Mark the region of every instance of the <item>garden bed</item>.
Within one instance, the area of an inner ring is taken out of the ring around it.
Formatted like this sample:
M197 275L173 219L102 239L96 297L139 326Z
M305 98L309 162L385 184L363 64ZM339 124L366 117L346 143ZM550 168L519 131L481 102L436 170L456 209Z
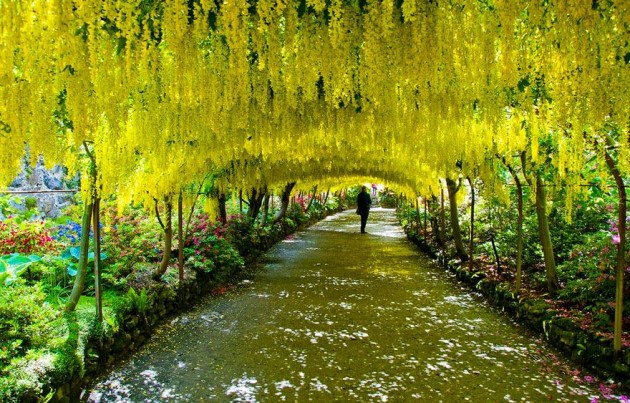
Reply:
M153 280L152 275L156 262L141 256L128 256L129 251L133 248L143 253L155 254L155 244L146 242L147 236L139 238L135 232L147 230L139 217L130 216L112 221L109 236L116 236L118 241L109 254L119 259L109 266L113 273L103 296L103 322L96 321L94 297L84 294L74 312L61 312L62 304L50 304L52 286L43 285L36 280L40 274L36 273L5 288L0 303L7 312L1 312L12 329L3 329L3 351L14 356L7 359L0 378L0 401L77 401L83 387L98 375L142 346L165 319L190 308L208 296L225 293L243 275L259 255L290 234L340 210L338 205L314 208L307 214L298 203L288 212L286 220L264 227L255 227L241 217L233 217L230 225L223 227L203 219L196 219L197 227L191 228L191 241L184 249L187 256L184 281L177 280L177 267L173 263L160 281ZM132 261L136 269L131 272L117 263ZM18 344L14 347L25 353L18 355L4 342ZM135 241L125 245L127 235ZM16 303L28 308L16 308Z
M558 301L550 298L536 289L525 286L520 293L514 293L511 282L495 275L493 265L477 261L472 272L467 263L463 264L458 261L443 259L434 246L425 242L416 232L406 229L407 237L423 251L433 258L438 264L451 272L460 280L482 295L490 303L500 309L505 311L534 331L543 335L546 341L559 350L574 362L592 370L602 379L606 380L612 378L620 382L617 385L620 390L630 390L630 349L626 339L619 360L614 358L612 335L594 331L561 308ZM577 381L581 380L576 372Z

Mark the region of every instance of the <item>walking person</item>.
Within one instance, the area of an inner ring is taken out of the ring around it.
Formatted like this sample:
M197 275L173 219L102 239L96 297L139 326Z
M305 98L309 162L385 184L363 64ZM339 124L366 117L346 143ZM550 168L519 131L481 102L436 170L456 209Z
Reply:
M357 212L361 217L361 233L366 233L365 229L369 213L372 200L371 199L370 195L367 191L367 187L363 186L360 192L357 197Z

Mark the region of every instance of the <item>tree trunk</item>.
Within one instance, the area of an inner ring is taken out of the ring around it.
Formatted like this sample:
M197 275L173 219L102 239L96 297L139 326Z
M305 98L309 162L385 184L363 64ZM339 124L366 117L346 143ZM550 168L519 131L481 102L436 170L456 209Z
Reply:
M607 165L616 182L619 197L618 214L618 221L617 225L619 237L619 242L617 246L617 259L615 279L616 285L615 312L613 346L615 359L620 358L623 316L623 310L624 272L626 268L625 255L626 231L626 219L627 197L623 179L615 163L606 149L604 154Z
M259 190L258 192L256 188L252 188L252 195L249 201L249 209L247 215L248 219L252 222L256 220L260 211L266 192L264 188Z
M501 275L502 274L502 270L500 262L500 258L497 250L494 237L494 233L490 233L490 239L493 250L494 256L495 254L495 259L497 267L497 274Z
M472 272L474 268L474 228L475 218L474 214L475 210L475 192L474 188L473 183L470 177L467 177L471 191L471 209L470 222L469 245L469 255L470 259L469 264L469 270Z
M445 198L444 193L444 189L442 186L441 190L440 211L440 222L439 229L441 244L444 253L446 246L446 232L445 211L444 202Z
M308 212L313 202L314 201L318 186L316 185L313 190L311 200L310 198L309 203L305 209L305 212Z
M179 280L181 283L184 279L184 252L183 219L183 195L181 191L180 191L178 199L178 270Z
M292 190L296 183L297 182L289 182L285 187L281 196L281 204L280 209L273 221L274 224L278 222L285 217L289 204L291 200L290 195Z
M424 201L424 210L423 225L424 227L423 236L425 244L427 243L427 200L425 196Z
M443 237L443 233L440 228L440 220L438 219L443 216L438 212L439 208L438 204L437 197L433 196L432 198L432 202L430 206L430 210L437 212L435 214L431 213L431 227L435 240L442 252L445 248L445 241Z
M540 241L543 250L546 272L547 287L550 293L554 293L560 288L557 276L555 260L546 210L546 191L542 180L538 174L536 174L536 209L538 221Z
M539 231L539 235L544 257L547 283L547 287L550 292L554 293L560 288L557 276L555 260L546 211L546 193L543 182L538 173L535 173L536 179L536 195L536 200L535 204ZM525 175L526 165L526 152L520 154L521 163L525 178L530 186L533 186L532 180Z
M162 223L157 208L157 202L156 205L156 213L164 232L164 246L163 257L159 267L153 275L153 279L159 280L166 271L170 262L173 236L172 219L172 203L171 196L167 196L165 199L166 212L165 210L166 218L166 224Z
M459 225L456 195L460 188L461 181L459 185L452 180L446 177L446 182L449 195L450 216L451 222L452 232L457 254L461 261L464 262L468 260L468 256L465 250L462 239L460 225Z
M326 206L327 201L329 196L330 190L330 188L328 188L322 203L323 206Z
M419 201L417 196L415 202L416 218L416 234L419 234L420 232L420 218Z
M94 209L94 203L96 202L98 211L98 199L96 190L97 178L97 167L95 155L90 150L87 142L83 142L84 149L91 162L90 169L90 174L91 178L90 189L92 198L91 203L85 205L82 220L82 227L78 268L74 283L73 288L65 307L65 311L69 312L74 311L84 289L88 260L90 242L89 240L90 226ZM100 297L100 279L97 265L95 274L98 282L95 286L98 294L97 299ZM99 302L97 301L97 317L99 315ZM99 318L102 319L102 310ZM100 243L98 245L100 250Z
M92 216L93 220L94 256L94 275L95 289L96 311L97 320L100 322L103 320L102 307L101 267L100 260L101 249L100 238L100 198L96 197L93 206L93 211Z
M265 227L267 223L269 212L269 202L271 194L267 193L264 198L263 205L263 214L262 218L261 227Z
M84 285L87 272L88 255L89 247L89 237L90 227L93 209L93 203L85 205L82 219L79 262L78 263L78 268L71 294L65 306L65 311L69 312L74 311L84 289Z
M523 193L522 184L517 174L512 167L508 165L508 168L515 182L517 189L517 210L518 214L517 221L517 246L516 269L516 290L520 291L522 284L522 265L523 243Z
M220 220L223 225L227 224L227 216L226 201L226 197L225 193L220 193L218 197Z

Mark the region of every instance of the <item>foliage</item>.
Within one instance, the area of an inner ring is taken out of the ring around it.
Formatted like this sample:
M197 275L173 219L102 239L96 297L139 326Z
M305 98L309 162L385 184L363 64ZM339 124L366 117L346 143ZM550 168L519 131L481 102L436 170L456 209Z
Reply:
M0 287L0 362L3 366L8 365L12 358L22 355L27 351L45 345L47 336L50 331L50 322L56 317L57 313L49 304L45 302L46 296L39 284L28 285L18 282L10 287Z
M152 298L147 292L147 288L142 288L139 294L134 288L130 287L126 295L126 298L128 302L128 306L133 309L139 314L146 319L146 315L150 308L152 303Z
M223 237L235 248L241 256L248 256L258 249L260 242L260 237L256 229L255 225L248 221L246 217L240 214L229 216L226 226L219 230L215 230L215 235Z
M59 251L61 243L55 240L50 230L43 221L20 221L12 218L0 221L0 255L13 253L32 254L36 254L55 253Z
M578 309L586 309L592 311L606 312L612 318L612 302L615 298L615 273L616 249L611 237L611 233L607 231L599 231L597 232L584 234L581 242L573 246L568 260L558 266L560 280L564 283L564 287L559 294L559 299L571 302L576 305ZM630 252L627 248L626 260L630 258ZM606 326L610 323L605 322Z
M286 214L287 218L292 220L298 227L305 225L309 220L310 215L304 211L305 206L297 202L290 205L288 209Z
M243 258L238 249L240 247L251 253L251 248L255 248L251 244L247 244L247 240L255 239L259 242L259 238L250 223L240 215L232 218L226 227L217 222L211 222L207 214L201 214L196 216L191 226L191 233L185 244L184 250L187 265L197 271L212 272L215 277L225 278L233 273L244 264ZM238 242L231 241L231 239L238 240Z
M22 198L11 195L4 196L0 194L0 218L3 217L9 218L18 223L31 220L38 215L36 199L30 197Z
M0 286L5 285L9 285L13 283L22 275L23 275L32 264L41 260L41 257L34 255L24 255L17 253L9 255L4 255L0 256Z
M397 207L398 203L398 198L395 192L388 188L386 188L379 192L378 196L379 200L379 203L382 207L387 208L393 208Z
M102 250L107 256L116 257L109 262L103 273L103 279L113 285L122 285L122 280L131 273L138 264L150 262L157 262L161 255L161 245L159 241L162 233L154 217L148 217L142 209L129 207L120 214L116 211L115 206L107 205L103 210Z

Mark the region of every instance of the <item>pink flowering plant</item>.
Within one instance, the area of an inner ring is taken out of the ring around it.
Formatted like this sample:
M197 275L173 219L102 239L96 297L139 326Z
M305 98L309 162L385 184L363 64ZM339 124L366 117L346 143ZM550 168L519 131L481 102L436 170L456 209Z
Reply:
M244 261L242 257L236 249L225 236L227 231L220 223L210 220L207 214L200 214L195 216L190 224L190 230L183 249L185 258L186 265L199 272L211 273L216 278L222 278L232 274L244 265Z

